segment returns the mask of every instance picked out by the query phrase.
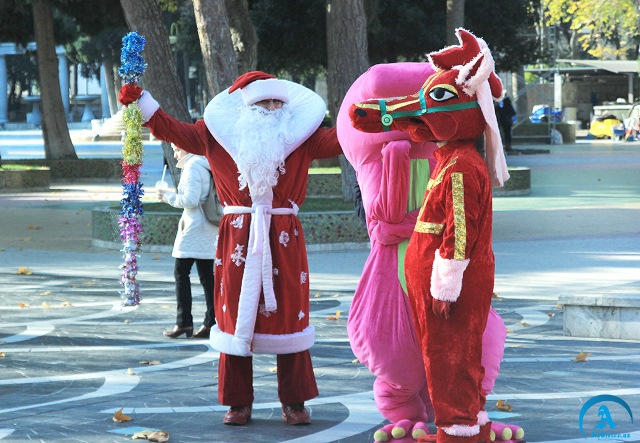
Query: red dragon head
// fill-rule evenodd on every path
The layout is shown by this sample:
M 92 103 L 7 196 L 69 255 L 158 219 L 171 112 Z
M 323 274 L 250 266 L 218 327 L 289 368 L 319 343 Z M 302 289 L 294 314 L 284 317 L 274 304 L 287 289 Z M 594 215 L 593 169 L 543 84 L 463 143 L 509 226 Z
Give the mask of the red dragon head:
M 367 100 L 350 106 L 349 113 L 353 126 L 360 131 L 374 133 L 393 130 L 408 132 L 413 141 L 443 141 L 476 139 L 485 132 L 486 140 L 487 161 L 494 184 L 501 186 L 508 176 L 493 104 L 493 100 L 501 97 L 503 91 L 501 82 L 494 72 L 494 62 L 486 43 L 468 31 L 460 28 L 455 31 L 461 45 L 448 47 L 429 55 L 429 60 L 437 71 L 429 77 L 417 93 L 409 96 Z

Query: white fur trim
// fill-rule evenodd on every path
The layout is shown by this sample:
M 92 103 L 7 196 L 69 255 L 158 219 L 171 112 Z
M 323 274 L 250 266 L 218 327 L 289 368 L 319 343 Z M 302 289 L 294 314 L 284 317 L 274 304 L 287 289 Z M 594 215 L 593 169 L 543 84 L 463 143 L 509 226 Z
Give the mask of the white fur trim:
M 326 105 L 323 99 L 315 92 L 299 84 L 285 80 L 278 80 L 287 86 L 287 92 L 290 99 L 288 103 L 293 115 L 292 129 L 294 140 L 285 156 L 287 156 L 303 143 L 318 129 L 326 114 Z M 203 118 L 207 127 L 216 140 L 221 144 L 226 151 L 232 154 L 235 148 L 234 143 L 239 135 L 235 129 L 235 123 L 239 117 L 241 109 L 244 105 L 240 89 L 229 94 L 227 89 L 214 97 L 205 108 Z
M 477 416 L 478 418 L 478 425 L 481 426 L 485 425 L 486 424 L 490 421 L 488 413 L 485 411 L 483 410 L 479 412 Z
M 239 338 L 227 333 L 221 331 L 216 324 L 211 329 L 209 343 L 212 348 L 219 352 L 232 355 L 248 357 L 253 355 L 251 351 L 251 341 L 249 340 Z
M 507 166 L 493 102 L 493 99 L 488 81 L 484 81 L 477 90 L 477 99 L 487 124 L 485 131 L 485 161 L 487 165 L 490 178 L 493 186 L 502 186 L 510 177 Z
M 467 437 L 474 436 L 479 434 L 480 430 L 478 425 L 469 426 L 463 425 L 455 425 L 446 428 L 442 428 L 445 433 L 449 435 L 456 436 Z
M 315 329 L 312 325 L 308 325 L 303 331 L 295 333 L 283 335 L 263 334 L 254 333 L 253 348 L 253 353 L 274 354 L 286 354 L 295 353 L 307 350 L 313 346 L 315 339 Z
M 246 356 L 251 356 L 255 353 L 272 354 L 286 354 L 299 352 L 307 350 L 312 347 L 315 340 L 315 328 L 310 325 L 301 332 L 283 335 L 263 334 L 253 334 L 253 342 L 238 338 L 230 334 L 221 331 L 216 324 L 211 329 L 209 343 L 212 348 L 219 352 L 231 355 Z
M 241 88 L 241 94 L 245 105 L 252 105 L 262 100 L 271 99 L 277 99 L 287 103 L 289 102 L 289 97 L 286 85 L 280 79 L 270 78 L 272 79 L 257 80 L 248 84 L 243 88 Z
M 445 259 L 440 256 L 439 249 L 435 250 L 435 258 L 432 271 L 431 280 L 431 293 L 432 297 L 438 300 L 450 302 L 456 302 L 461 292 L 463 274 L 470 261 L 469 259 L 463 260 L 459 260 Z
M 156 101 L 148 91 L 144 90 L 142 94 L 138 100 L 138 106 L 143 116 L 145 123 L 149 121 L 150 119 L 160 107 L 159 103 Z

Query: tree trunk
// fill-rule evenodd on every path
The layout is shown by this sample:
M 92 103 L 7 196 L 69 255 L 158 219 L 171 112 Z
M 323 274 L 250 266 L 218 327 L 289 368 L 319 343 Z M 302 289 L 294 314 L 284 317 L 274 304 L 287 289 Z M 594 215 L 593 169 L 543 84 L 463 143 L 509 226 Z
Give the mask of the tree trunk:
M 105 58 L 103 62 L 104 66 L 104 73 L 105 77 L 104 82 L 106 86 L 108 97 L 108 102 L 110 113 L 113 117 L 119 110 L 119 105 L 117 101 L 117 92 L 120 88 L 117 85 L 114 78 L 114 65 L 113 60 Z
M 159 102 L 164 110 L 179 120 L 186 122 L 191 122 L 182 85 L 178 74 L 176 65 L 169 41 L 169 33 L 163 21 L 159 4 L 157 0 L 120 0 L 129 29 L 136 31 L 147 40 L 142 54 L 147 64 L 146 72 L 141 80 L 144 85 Z M 178 184 L 180 175 L 169 143 L 163 142 L 162 145 L 164 156 L 174 182 Z
M 258 40 L 257 33 L 249 15 L 248 4 L 247 0 L 225 0 L 225 4 L 230 27 L 232 40 L 237 62 L 238 72 L 243 73 L 255 70 L 257 66 L 257 50 Z
M 327 0 L 327 36 L 328 70 L 327 80 L 329 108 L 330 114 L 334 123 L 340 106 L 349 87 L 359 76 L 369 68 L 367 30 L 367 21 L 363 0 Z M 343 197 L 345 201 L 352 201 L 354 197 L 355 171 L 343 155 L 340 155 L 340 162 L 342 173 L 342 185 Z
M 214 96 L 232 84 L 238 76 L 238 69 L 225 4 L 219 0 L 193 0 L 194 11 L 210 96 Z
M 455 29 L 464 26 L 464 16 L 465 0 L 446 0 L 446 43 L 448 46 L 460 44 L 455 34 Z
M 34 0 L 32 6 L 35 38 L 37 50 L 37 60 L 40 83 L 42 111 L 42 118 L 41 122 L 45 149 L 45 159 L 52 160 L 77 159 L 77 155 L 69 134 L 60 87 L 58 68 L 58 58 L 55 50 L 53 12 L 49 0 Z

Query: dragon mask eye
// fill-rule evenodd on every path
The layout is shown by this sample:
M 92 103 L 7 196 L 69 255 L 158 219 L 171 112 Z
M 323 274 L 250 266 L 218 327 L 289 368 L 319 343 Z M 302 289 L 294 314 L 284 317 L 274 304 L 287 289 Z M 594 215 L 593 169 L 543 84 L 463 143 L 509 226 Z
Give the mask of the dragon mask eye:
M 436 85 L 429 91 L 428 96 L 432 99 L 437 102 L 444 102 L 458 97 L 457 91 L 450 85 L 443 84 L 441 85 Z

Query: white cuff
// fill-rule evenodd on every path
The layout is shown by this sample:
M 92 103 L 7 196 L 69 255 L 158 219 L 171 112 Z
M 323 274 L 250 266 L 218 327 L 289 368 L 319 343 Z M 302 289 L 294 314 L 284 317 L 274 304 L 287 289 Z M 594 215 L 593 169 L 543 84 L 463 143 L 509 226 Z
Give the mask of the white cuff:
M 432 297 L 438 300 L 450 302 L 456 302 L 460 294 L 462 285 L 463 274 L 469 263 L 470 259 L 460 260 L 445 259 L 440 256 L 439 249 L 436 249 L 431 278 L 431 293 Z
M 150 119 L 160 107 L 159 103 L 153 98 L 149 91 L 144 90 L 142 94 L 138 100 L 138 106 L 144 118 L 145 123 L 149 121 Z

